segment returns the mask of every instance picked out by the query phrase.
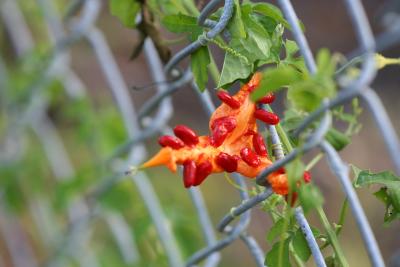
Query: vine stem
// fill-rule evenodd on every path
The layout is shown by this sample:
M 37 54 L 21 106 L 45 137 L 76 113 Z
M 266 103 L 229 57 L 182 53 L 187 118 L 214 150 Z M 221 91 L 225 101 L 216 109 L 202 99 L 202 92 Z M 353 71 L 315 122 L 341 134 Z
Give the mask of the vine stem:
M 329 222 L 325 213 L 321 206 L 316 208 L 317 213 L 324 228 L 327 233 L 328 237 L 339 262 L 340 262 L 341 266 L 345 267 L 349 266 L 345 258 L 339 243 L 336 233 Z M 293 150 L 293 148 L 287 135 L 279 123 L 276 127 L 278 134 L 289 153 Z M 321 159 L 318 154 L 310 163 L 311 167 L 317 163 Z M 272 111 L 271 107 L 267 108 Z M 289 202 L 290 200 L 290 193 L 289 195 Z M 342 219 L 342 212 L 341 217 Z
M 336 255 L 337 259 L 342 267 L 349 267 L 349 265 L 346 259 L 345 258 L 343 253 L 340 247 L 339 242 L 337 238 L 336 233 L 333 229 L 326 216 L 326 215 L 321 206 L 320 206 L 316 208 L 317 213 L 327 233 L 330 242 Z

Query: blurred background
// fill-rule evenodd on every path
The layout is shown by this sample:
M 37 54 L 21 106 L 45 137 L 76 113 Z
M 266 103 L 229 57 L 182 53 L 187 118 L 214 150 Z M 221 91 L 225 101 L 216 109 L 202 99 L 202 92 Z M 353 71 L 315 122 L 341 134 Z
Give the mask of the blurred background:
M 0 0 L 0 7 L 0 207 L 0 267 L 53 266 L 169 266 L 152 218 L 143 200 L 150 193 L 138 190 L 137 183 L 131 179 L 120 179 L 110 187 L 106 182 L 118 179 L 112 174 L 127 167 L 123 162 L 127 155 L 109 160 L 117 148 L 130 139 L 109 87 L 144 87 L 142 90 L 129 90 L 129 97 L 138 111 L 156 91 L 144 52 L 133 61 L 129 59 L 138 35 L 137 31 L 125 28 L 109 11 L 108 1 L 87 1 L 94 3 L 92 7 L 74 9 L 73 1 L 61 0 Z M 185 259 L 205 245 L 196 213 L 179 175 L 160 167 L 146 171 L 167 219 L 164 224 L 170 228 Z M 297 0 L 293 3 L 299 17 L 306 27 L 306 36 L 314 52 L 323 47 L 347 56 L 358 55 L 355 36 L 342 1 Z M 344 159 L 360 168 L 375 171 L 394 170 L 380 134 L 367 110 L 361 115 L 362 129 L 353 139 L 351 144 L 339 153 Z M 400 1 L 362 0 L 374 32 L 378 39 L 378 48 L 385 57 L 400 58 Z M 392 261 L 393 257 L 400 249 L 400 222 L 394 222 L 388 227 L 383 226 L 384 206 L 373 197 L 374 188 L 357 190 L 387 264 L 391 266 L 400 266 L 400 260 Z M 186 124 L 202 134 L 208 132 L 208 119 L 194 91 L 189 87 L 183 87 L 172 96 L 173 112 L 169 125 Z M 221 176 L 214 175 L 200 186 L 214 226 L 234 206 L 241 202 L 236 189 Z M 398 133 L 400 132 L 400 66 L 392 66 L 380 71 L 373 85 L 383 102 Z M 324 207 L 331 222 L 337 221 L 343 198 L 341 187 L 323 159 L 312 172 L 314 181 L 323 192 L 325 200 Z M 340 240 L 351 266 L 370 266 L 355 222 L 349 212 Z M 239 239 L 222 251 L 220 266 L 256 266 L 243 244 Z M 248 232 L 256 238 L 265 252 L 271 248 L 265 237 L 272 222 L 263 211 L 255 208 Z M 147 152 L 139 149 L 132 156 L 144 160 L 158 151 L 157 134 L 145 141 Z M 118 84 L 120 80 L 107 78 L 108 51 L 114 56 L 125 85 Z M 284 109 L 284 93 L 280 93 L 272 108 L 281 116 Z M 312 225 L 320 226 L 316 216 L 312 213 L 308 216 Z M 214 86 L 210 81 L 209 86 L 215 104 Z M 174 55 L 184 45 L 172 46 Z M 221 67 L 222 54 L 216 54 L 217 62 Z M 100 185 L 105 185 L 106 191 L 102 193 Z M 96 4 L 100 3 L 98 17 Z M 314 266 L 311 259 L 308 266 Z

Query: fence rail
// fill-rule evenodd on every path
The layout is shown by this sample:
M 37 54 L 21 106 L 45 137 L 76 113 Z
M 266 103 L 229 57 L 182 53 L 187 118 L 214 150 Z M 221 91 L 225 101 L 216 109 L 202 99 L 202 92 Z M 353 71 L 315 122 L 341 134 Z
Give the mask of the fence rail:
M 163 66 L 150 39 L 145 40 L 144 50 L 150 72 L 158 92 L 137 111 L 130 97 L 129 90 L 102 31 L 95 26 L 102 5 L 100 0 L 89 0 L 75 1 L 67 11 L 64 19 L 58 15 L 51 0 L 38 0 L 53 47 L 35 83 L 30 85 L 31 98 L 28 104 L 14 115 L 21 119 L 8 125 L 8 133 L 3 141 L 13 153 L 8 153 L 3 160 L 11 161 L 23 153 L 24 148 L 20 132 L 32 128 L 40 141 L 56 180 L 61 181 L 73 176 L 75 170 L 62 138 L 47 114 L 48 100 L 46 88 L 53 79 L 60 79 L 67 94 L 71 99 L 88 98 L 84 85 L 70 64 L 70 49 L 78 42 L 87 41 L 99 65 L 119 110 L 129 140 L 114 152 L 112 159 L 128 151 L 128 158 L 112 176 L 104 177 L 90 196 L 83 196 L 69 208 L 69 228 L 62 230 L 55 224 L 51 214 L 45 214 L 49 204 L 45 198 L 35 201 L 29 208 L 48 248 L 53 248 L 54 253 L 47 260 L 44 266 L 61 266 L 67 255 L 76 260 L 80 266 L 96 267 L 101 265 L 96 258 L 95 252 L 87 244 L 91 238 L 91 224 L 95 218 L 106 221 L 124 259 L 127 264 L 137 262 L 140 258 L 134 238 L 129 233 L 129 225 L 123 216 L 102 211 L 97 202 L 97 198 L 112 188 L 119 180 L 124 179 L 124 172 L 132 165 L 139 165 L 147 155 L 144 141 L 168 129 L 168 124 L 173 114 L 172 94 L 188 83 L 197 94 L 207 116 L 211 115 L 215 108 L 208 92 L 200 93 L 193 81 L 191 71 L 187 70 L 180 78 L 170 83 L 165 83 L 171 70 L 178 67 L 178 63 L 223 31 L 232 16 L 234 0 L 225 0 L 220 21 L 212 21 L 207 18 L 222 1 L 212 0 L 203 9 L 198 19 L 198 24 L 212 28 L 206 34 L 177 53 Z M 304 145 L 285 155 L 274 126 L 268 128 L 274 144 L 274 153 L 277 161 L 257 177 L 257 184 L 264 186 L 266 190 L 251 198 L 247 192 L 245 183 L 240 175 L 232 175 L 235 181 L 243 190 L 237 191 L 242 201 L 222 218 L 216 229 L 225 236 L 218 240 L 200 189 L 191 187 L 189 193 L 198 217 L 206 245 L 187 259 L 183 258 L 175 237 L 152 185 L 145 172 L 140 172 L 129 178 L 138 190 L 149 213 L 171 267 L 194 266 L 204 261 L 207 267 L 217 266 L 221 258 L 220 251 L 236 240 L 242 240 L 255 261 L 255 266 L 264 266 L 264 254 L 255 239 L 246 232 L 251 219 L 251 209 L 272 195 L 272 191 L 265 182 L 264 177 L 309 150 L 318 149 L 324 153 L 331 169 L 342 185 L 365 245 L 372 266 L 377 267 L 385 266 L 381 253 L 364 211 L 348 177 L 348 167 L 324 137 L 331 124 L 330 110 L 358 96 L 365 101 L 385 142 L 398 174 L 400 174 L 400 146 L 399 139 L 381 101 L 371 86 L 375 73 L 374 51 L 376 46 L 361 0 L 344 0 L 345 4 L 359 43 L 355 50 L 364 54 L 361 72 L 358 78 L 346 84 L 339 84 L 343 88 L 335 99 L 327 100 L 314 112 L 306 118 L 296 131 L 297 135 L 311 123 L 323 116 L 320 126 L 310 135 Z M 16 0 L 1 0 L 1 18 L 17 57 L 22 57 L 35 46 L 30 30 Z M 0 206 L 0 231 L 3 235 L 14 266 L 39 266 L 25 235 L 21 235 L 20 224 Z M 278 0 L 279 4 L 289 24 L 310 72 L 316 73 L 316 65 L 305 36 L 300 27 L 296 13 L 289 0 Z M 296 208 L 295 215 L 297 223 L 304 234 L 317 266 L 326 266 L 323 257 L 301 208 Z M 6 65 L 0 63 L 1 88 L 9 86 Z M 388 46 L 388 37 L 378 39 L 378 47 Z M 13 238 L 17 238 L 24 247 L 17 247 Z M 21 144 L 14 148 L 11 144 Z M 155 116 L 148 117 L 154 111 Z M 4 265 L 0 257 L 0 266 Z M 237 219 L 237 224 L 231 224 Z

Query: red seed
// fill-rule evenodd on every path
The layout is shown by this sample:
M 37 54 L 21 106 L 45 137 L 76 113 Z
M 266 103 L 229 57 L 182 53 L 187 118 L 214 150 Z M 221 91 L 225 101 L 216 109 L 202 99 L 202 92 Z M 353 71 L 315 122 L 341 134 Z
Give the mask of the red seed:
M 217 93 L 217 97 L 224 103 L 233 109 L 238 109 L 240 107 L 240 103 L 239 101 L 235 99 L 226 92 L 221 90 Z
M 268 154 L 267 149 L 262 136 L 258 133 L 257 133 L 253 136 L 252 140 L 254 149 L 257 154 L 261 156 L 268 156 Z
M 255 131 L 248 129 L 250 130 L 246 130 L 248 131 L 243 135 L 248 136 L 249 136 L 257 134 Z
M 304 182 L 307 183 L 311 182 L 311 173 L 308 171 L 304 171 L 303 178 Z
M 212 164 L 208 161 L 204 161 L 197 166 L 196 175 L 195 181 L 193 185 L 196 186 L 200 185 L 207 177 L 207 176 L 211 174 L 212 170 Z
M 240 151 L 241 158 L 249 165 L 253 167 L 255 167 L 259 166 L 261 162 L 260 159 L 256 153 L 249 148 L 247 146 Z
M 163 147 L 171 147 L 171 148 L 176 150 L 181 148 L 184 147 L 184 144 L 182 140 L 176 137 L 172 136 L 164 135 L 166 136 L 162 136 L 158 139 L 158 143 Z
M 268 94 L 257 101 L 257 103 L 262 104 L 272 104 L 270 103 L 274 102 L 275 98 L 275 95 L 272 93 L 270 93 Z
M 234 172 L 237 170 L 239 157 L 235 155 L 233 155 L 233 156 L 223 152 L 221 152 L 216 158 L 215 163 L 227 172 L 230 173 Z
M 229 133 L 233 131 L 236 127 L 237 123 L 236 118 L 232 116 L 225 116 L 227 117 L 222 117 L 215 120 L 213 122 L 211 126 L 211 131 L 212 131 L 211 135 L 210 142 L 212 146 L 217 147 L 221 145 L 224 141 Z
M 279 117 L 275 114 L 262 109 L 257 109 L 254 113 L 254 117 L 266 123 L 271 125 L 275 125 L 279 123 Z
M 187 145 L 196 145 L 199 141 L 199 139 L 196 133 L 190 128 L 184 125 L 177 125 L 174 129 L 174 134 L 179 138 Z
M 276 172 L 278 174 L 285 174 L 286 172 L 284 167 L 279 168 Z
M 189 187 L 194 185 L 196 178 L 196 171 L 197 169 L 195 161 L 191 160 L 188 160 L 184 162 L 183 167 L 184 165 L 183 174 L 183 180 L 185 188 L 189 188 Z

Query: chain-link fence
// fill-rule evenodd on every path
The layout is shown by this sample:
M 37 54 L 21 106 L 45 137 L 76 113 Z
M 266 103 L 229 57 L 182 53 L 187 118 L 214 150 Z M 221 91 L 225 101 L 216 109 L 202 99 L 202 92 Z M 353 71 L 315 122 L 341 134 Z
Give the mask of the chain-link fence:
M 170 133 L 168 125 L 173 113 L 171 94 L 188 83 L 197 94 L 207 117 L 216 109 L 208 92 L 199 93 L 189 70 L 172 82 L 166 83 L 168 74 L 176 68 L 178 63 L 224 30 L 233 12 L 233 0 L 226 0 L 219 22 L 208 20 L 209 16 L 222 1 L 210 1 L 202 10 L 198 22 L 211 28 L 206 35 L 175 54 L 167 65 L 163 66 L 150 39 L 145 40 L 144 51 L 150 72 L 158 92 L 137 111 L 131 100 L 129 90 L 102 31 L 95 26 L 101 7 L 101 0 L 72 1 L 63 18 L 58 17 L 52 0 L 38 0 L 52 46 L 34 82 L 29 85 L 29 103 L 16 110 L 2 110 L 10 117 L 3 137 L 1 159 L 4 164 L 15 161 L 24 152 L 23 133 L 30 128 L 37 137 L 45 153 L 54 178 L 60 183 L 74 176 L 75 170 L 62 137 L 48 113 L 49 96 L 46 90 L 55 78 L 61 82 L 67 96 L 72 99 L 81 99 L 90 97 L 84 85 L 70 64 L 70 49 L 78 42 L 87 41 L 96 58 L 117 106 L 129 140 L 115 149 L 114 159 L 127 151 L 129 156 L 115 167 L 113 175 L 101 178 L 99 184 L 87 195 L 81 196 L 68 207 L 68 228 L 62 230 L 48 211 L 49 204 L 46 197 L 29 201 L 29 209 L 43 242 L 51 252 L 43 266 L 61 266 L 69 259 L 73 259 L 80 266 L 90 267 L 101 266 L 93 249 L 88 244 L 92 238 L 91 225 L 95 219 L 101 218 L 107 225 L 125 262 L 134 264 L 140 257 L 135 240 L 130 231 L 130 226 L 121 214 L 103 211 L 96 201 L 118 182 L 123 179 L 130 179 L 137 189 L 156 229 L 158 238 L 167 258 L 169 267 L 194 266 L 204 262 L 204 266 L 217 266 L 221 257 L 220 251 L 239 239 L 243 242 L 254 259 L 256 266 L 264 266 L 264 253 L 255 239 L 246 232 L 251 219 L 251 209 L 272 195 L 272 191 L 264 181 L 266 176 L 302 154 L 316 148 L 324 153 L 332 171 L 339 179 L 362 237 L 372 266 L 386 266 L 364 211 L 349 178 L 348 166 L 324 137 L 331 124 L 330 110 L 359 96 L 366 104 L 381 134 L 399 175 L 400 173 L 400 142 L 381 101 L 371 86 L 376 71 L 374 56 L 376 44 L 361 2 L 357 0 L 345 0 L 345 5 L 358 39 L 358 52 L 364 54 L 361 72 L 357 79 L 345 82 L 336 98 L 324 102 L 322 106 L 308 116 L 298 128 L 296 134 L 300 133 L 311 123 L 323 116 L 320 125 L 308 138 L 302 146 L 285 155 L 274 126 L 268 127 L 275 148 L 274 153 L 277 160 L 257 177 L 257 184 L 265 186 L 265 191 L 255 196 L 249 197 L 246 184 L 238 174 L 232 177 L 243 190 L 238 191 L 242 202 L 228 211 L 216 227 L 212 224 L 200 188 L 190 188 L 189 192 L 207 245 L 188 258 L 183 258 L 171 227 L 168 222 L 156 193 L 146 174 L 141 172 L 126 178 L 125 172 L 132 165 L 136 166 L 145 160 L 146 150 L 145 141 L 160 133 Z M 34 249 L 29 246 L 28 236 L 24 235 L 18 218 L 10 213 L 0 205 L 0 232 L 11 260 L 11 266 L 39 266 Z M 16 0 L 1 0 L 1 19 L 17 57 L 21 58 L 36 45 Z M 316 64 L 294 9 L 289 0 L 278 0 L 279 4 L 291 28 L 310 73 L 316 73 Z M 306 239 L 316 266 L 326 266 L 324 259 L 301 208 L 295 210 L 295 218 Z M 9 86 L 10 79 L 5 63 L 0 59 L 0 80 L 2 89 Z M 398 30 L 381 37 L 378 46 L 387 46 L 397 34 Z M 2 91 L 2 106 L 6 108 L 7 96 Z M 216 230 L 224 234 L 222 238 L 217 239 Z M 4 262 L 0 259 L 0 266 L 9 266 Z

